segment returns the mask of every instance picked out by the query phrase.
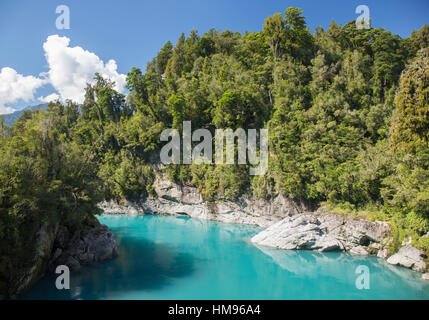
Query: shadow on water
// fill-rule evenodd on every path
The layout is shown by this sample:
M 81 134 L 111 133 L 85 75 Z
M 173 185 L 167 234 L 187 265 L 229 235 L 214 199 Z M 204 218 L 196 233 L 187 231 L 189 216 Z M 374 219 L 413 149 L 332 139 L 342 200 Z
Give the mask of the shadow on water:
M 146 239 L 129 237 L 128 238 L 120 237 L 118 239 L 120 256 L 113 260 L 94 264 L 83 268 L 79 271 L 70 273 L 70 290 L 58 290 L 55 286 L 56 275 L 48 275 L 43 278 L 31 289 L 23 295 L 20 299 L 106 299 L 117 298 L 124 294 L 131 292 L 149 292 L 161 289 L 172 284 L 177 279 L 191 276 L 195 269 L 195 260 L 192 255 L 180 252 L 177 248 L 161 243 L 150 241 Z

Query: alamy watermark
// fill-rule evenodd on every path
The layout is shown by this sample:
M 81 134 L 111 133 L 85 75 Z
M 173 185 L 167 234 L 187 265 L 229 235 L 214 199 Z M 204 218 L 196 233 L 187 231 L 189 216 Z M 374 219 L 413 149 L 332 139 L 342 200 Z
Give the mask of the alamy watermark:
M 57 17 L 56 22 L 56 27 L 58 30 L 69 29 L 70 29 L 70 10 L 68 6 L 66 5 L 60 5 L 56 7 L 56 13 L 59 14 L 61 14 Z
M 361 14 L 356 20 L 356 28 L 359 29 L 369 29 L 371 28 L 370 23 L 370 10 L 368 6 L 364 5 L 360 5 L 356 7 L 355 13 L 357 14 Z
M 70 288 L 70 271 L 68 266 L 66 265 L 58 265 L 55 271 L 56 274 L 61 274 L 56 278 L 55 285 L 58 290 L 65 290 L 63 289 L 69 290 Z
M 238 164 L 247 164 L 248 162 L 252 165 L 249 169 L 249 175 L 262 175 L 266 173 L 268 168 L 268 129 L 250 129 L 246 131 L 241 128 L 235 130 L 229 129 L 216 129 L 214 140 L 211 131 L 207 129 L 197 129 L 192 134 L 191 121 L 183 121 L 182 137 L 176 129 L 167 129 L 162 132 L 160 138 L 164 142 L 170 141 L 161 149 L 160 155 L 161 163 L 166 164 L 213 164 L 213 141 L 215 145 L 215 164 L 235 164 L 235 149 L 237 152 Z M 192 142 L 201 142 L 193 147 Z M 258 149 L 258 135 L 260 141 Z M 237 150 L 235 142 L 237 138 Z
M 356 268 L 355 273 L 360 275 L 356 278 L 355 284 L 357 289 L 362 290 L 369 290 L 370 288 L 370 270 L 368 266 L 364 265 L 360 265 Z

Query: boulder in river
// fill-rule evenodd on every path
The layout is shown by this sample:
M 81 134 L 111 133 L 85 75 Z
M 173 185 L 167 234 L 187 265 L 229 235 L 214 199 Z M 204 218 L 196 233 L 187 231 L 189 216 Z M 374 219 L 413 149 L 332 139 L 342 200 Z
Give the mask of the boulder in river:
M 261 245 L 283 249 L 301 249 L 316 250 L 321 252 L 326 251 L 342 250 L 343 248 L 342 243 L 332 237 L 322 230 L 320 221 L 313 215 L 308 214 L 306 215 L 300 215 L 286 218 L 273 225 L 256 235 L 251 240 L 252 242 Z
M 423 272 L 426 270 L 426 264 L 424 260 L 426 257 L 420 250 L 412 246 L 408 245 L 403 247 L 396 253 L 387 259 L 387 263 L 394 265 L 399 265 L 405 267 L 410 268 L 416 271 Z
M 385 247 L 390 240 L 391 231 L 389 226 L 385 223 L 381 222 L 370 222 L 362 219 L 334 214 L 320 214 L 308 213 L 306 214 L 300 214 L 285 218 L 269 227 L 253 237 L 251 241 L 256 244 L 283 249 L 301 249 L 322 251 L 349 251 L 354 254 L 366 255 L 371 254 L 376 254 L 382 250 L 386 250 Z

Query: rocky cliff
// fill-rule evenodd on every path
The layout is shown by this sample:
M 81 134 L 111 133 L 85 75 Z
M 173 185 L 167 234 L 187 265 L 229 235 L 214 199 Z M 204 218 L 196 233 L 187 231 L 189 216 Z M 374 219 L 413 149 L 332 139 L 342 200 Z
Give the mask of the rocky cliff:
M 42 223 L 34 238 L 34 248 L 36 249 L 31 251 L 32 254 L 25 260 L 15 274 L 11 275 L 6 284 L 5 289 L 0 295 L 0 299 L 16 298 L 17 296 L 30 287 L 47 272 L 53 272 L 58 265 L 66 265 L 74 272 L 84 265 L 113 258 L 118 255 L 118 248 L 114 236 L 105 225 L 101 225 L 96 218 L 91 223 L 87 223 L 79 228 L 73 228 L 65 226 L 58 222 L 54 223 Z

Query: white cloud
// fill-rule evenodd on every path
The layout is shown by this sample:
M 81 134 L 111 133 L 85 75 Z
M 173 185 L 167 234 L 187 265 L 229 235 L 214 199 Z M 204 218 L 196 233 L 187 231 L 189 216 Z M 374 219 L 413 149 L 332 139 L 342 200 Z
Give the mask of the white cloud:
M 48 103 L 52 101 L 55 101 L 60 99 L 60 96 L 59 95 L 55 93 L 52 93 L 44 97 L 42 96 L 37 99 L 42 102 Z
M 83 103 L 87 83 L 94 83 L 94 76 L 96 72 L 102 76 L 115 82 L 114 89 L 120 92 L 125 92 L 126 76 L 117 72 L 117 63 L 112 59 L 105 63 L 95 54 L 84 49 L 78 46 L 73 47 L 69 47 L 70 39 L 66 37 L 61 37 L 57 35 L 50 35 L 43 44 L 45 55 L 49 68 L 48 72 L 41 74 L 37 77 L 18 74 L 14 69 L 7 67 L 1 69 L 0 74 L 0 114 L 12 113 L 16 110 L 6 105 L 15 103 L 21 100 L 27 102 L 35 99 L 34 95 L 36 90 L 46 84 L 50 83 L 58 93 L 53 93 L 37 99 L 43 102 L 49 102 L 59 99 L 63 101 L 70 99 L 78 103 Z
M 12 113 L 16 110 L 13 109 L 4 105 L 14 103 L 20 100 L 27 101 L 34 100 L 34 94 L 37 89 L 46 83 L 46 80 L 38 78 L 31 76 L 24 76 L 18 73 L 14 69 L 7 67 L 3 67 L 0 72 L 0 114 Z
M 63 100 L 70 99 L 78 103 L 83 103 L 87 83 L 93 83 L 94 74 L 97 72 L 104 77 L 113 80 L 117 91 L 124 92 L 126 80 L 126 75 L 117 73 L 117 63 L 113 60 L 109 60 L 106 64 L 96 55 L 78 46 L 73 47 L 69 47 L 70 39 L 66 37 L 61 37 L 57 35 L 50 35 L 43 45 L 47 62 L 50 69 L 47 73 L 48 80 L 58 92 Z
M 10 107 L 8 107 L 1 105 L 0 106 L 0 115 L 3 115 L 12 113 L 16 111 L 17 110 Z

